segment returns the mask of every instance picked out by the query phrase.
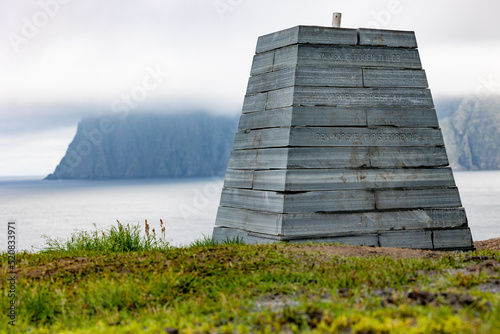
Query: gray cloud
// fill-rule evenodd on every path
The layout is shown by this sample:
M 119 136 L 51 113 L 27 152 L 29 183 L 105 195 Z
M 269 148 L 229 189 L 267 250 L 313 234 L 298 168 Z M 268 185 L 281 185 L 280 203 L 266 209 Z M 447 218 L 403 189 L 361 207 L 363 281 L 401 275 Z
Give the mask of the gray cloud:
M 255 0 L 229 1 L 225 0 L 173 1 L 151 0 L 146 1 L 120 0 L 99 1 L 95 0 L 73 1 L 59 7 L 56 12 L 28 43 L 19 45 L 19 52 L 15 53 L 7 38 L 0 39 L 0 46 L 5 51 L 0 57 L 0 63 L 11 65 L 2 69 L 0 80 L 0 117 L 2 129 L 11 131 L 22 125 L 24 116 L 40 128 L 60 124 L 66 119 L 70 122 L 93 110 L 90 106 L 97 104 L 101 110 L 109 109 L 115 99 L 128 92 L 143 79 L 146 67 L 158 65 L 172 73 L 159 88 L 149 94 L 146 103 L 180 106 L 232 114 L 238 112 L 242 102 L 257 37 L 270 32 L 300 24 L 329 26 L 332 11 L 343 11 L 343 26 L 354 28 L 377 24 L 382 28 L 416 31 L 424 66 L 427 70 L 434 95 L 464 94 L 473 91 L 479 77 L 491 74 L 500 75 L 500 70 L 495 56 L 500 50 L 498 31 L 500 24 L 496 17 L 500 10 L 500 3 L 495 0 L 466 1 L 434 0 L 341 1 L 319 0 L 304 1 L 278 0 L 273 1 Z M 0 35 L 7 37 L 14 33 L 20 35 L 26 18 L 30 22 L 41 10 L 39 1 L 29 2 L 0 2 Z M 54 104 L 69 106 L 64 112 L 45 107 Z M 223 14 L 215 6 L 218 2 L 228 4 Z M 31 108 L 17 107 L 24 104 L 30 104 Z

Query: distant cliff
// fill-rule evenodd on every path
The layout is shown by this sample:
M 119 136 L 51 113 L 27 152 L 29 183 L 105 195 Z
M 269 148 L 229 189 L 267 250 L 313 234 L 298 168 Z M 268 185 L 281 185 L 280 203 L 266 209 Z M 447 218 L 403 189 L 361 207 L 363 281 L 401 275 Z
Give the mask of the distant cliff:
M 223 175 L 226 169 L 239 117 L 225 117 L 198 113 L 179 115 L 170 115 L 137 113 L 129 115 L 123 119 L 115 116 L 85 118 L 79 123 L 77 132 L 64 157 L 53 173 L 45 179 L 107 179 L 185 177 Z M 473 170 L 500 169 L 500 97 L 487 99 L 467 98 L 461 101 L 454 99 L 437 101 L 436 106 L 451 166 L 458 170 Z
M 453 110 L 442 114 L 447 115 L 440 122 L 450 163 L 453 168 L 459 170 L 491 170 L 500 169 L 500 97 L 480 98 L 466 98 Z
M 226 169 L 237 126 L 238 117 L 227 117 L 196 113 L 184 115 L 139 114 L 130 114 L 123 119 L 116 116 L 85 118 L 79 123 L 77 132 L 64 157 L 53 173 L 45 179 L 113 179 L 136 178 L 186 177 L 223 175 Z

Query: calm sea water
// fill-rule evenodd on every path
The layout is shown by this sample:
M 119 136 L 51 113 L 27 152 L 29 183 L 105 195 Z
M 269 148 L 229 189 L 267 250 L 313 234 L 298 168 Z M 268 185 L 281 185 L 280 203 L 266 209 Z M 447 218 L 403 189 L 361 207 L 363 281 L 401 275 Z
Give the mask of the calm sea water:
M 123 180 L 103 181 L 44 181 L 33 178 L 0 178 L 0 250 L 6 250 L 7 221 L 16 221 L 18 249 L 41 249 L 46 241 L 40 236 L 47 235 L 53 238 L 68 238 L 75 229 L 94 231 L 94 223 L 99 230 L 105 230 L 116 224 L 117 219 L 124 223 L 143 224 L 146 218 L 152 227 L 159 231 L 159 220 L 163 219 L 166 226 L 167 237 L 173 245 L 185 245 L 203 236 L 211 234 L 217 211 L 223 180 L 219 178 Z M 500 171 L 482 171 L 478 172 L 455 172 L 456 183 L 459 188 L 463 204 L 467 212 L 474 240 L 482 240 L 500 236 Z

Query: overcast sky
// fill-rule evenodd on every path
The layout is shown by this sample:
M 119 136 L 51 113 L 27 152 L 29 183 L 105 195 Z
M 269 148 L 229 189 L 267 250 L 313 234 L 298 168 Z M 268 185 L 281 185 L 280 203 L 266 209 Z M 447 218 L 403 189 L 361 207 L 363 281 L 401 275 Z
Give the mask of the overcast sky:
M 0 175 L 43 175 L 52 172 L 64 154 L 75 132 L 78 121 L 84 115 L 111 111 L 132 102 L 134 112 L 153 108 L 164 112 L 200 110 L 221 114 L 236 115 L 240 112 L 258 36 L 298 25 L 330 26 L 332 12 L 343 12 L 342 26 L 346 28 L 375 27 L 386 29 L 415 31 L 422 61 L 434 97 L 461 96 L 486 88 L 484 82 L 500 82 L 500 68 L 498 61 L 500 54 L 500 2 L 496 0 L 359 0 L 334 1 L 330 0 L 143 0 L 46 0 L 34 1 L 0 0 Z M 125 101 L 123 95 L 135 94 L 139 102 Z

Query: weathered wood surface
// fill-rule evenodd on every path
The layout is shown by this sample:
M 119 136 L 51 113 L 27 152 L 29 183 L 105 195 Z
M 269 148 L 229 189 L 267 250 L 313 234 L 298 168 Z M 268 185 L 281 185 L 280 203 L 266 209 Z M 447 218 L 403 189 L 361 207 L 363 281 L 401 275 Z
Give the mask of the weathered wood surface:
M 256 48 L 256 54 L 283 47 L 290 45 L 301 43 L 310 44 L 321 44 L 344 45 L 357 45 L 357 30 L 353 29 L 346 29 L 312 26 L 299 26 L 276 32 L 259 37 Z
M 215 224 L 216 226 L 227 227 L 244 230 L 249 232 L 253 232 L 273 235 L 277 236 L 283 234 L 282 224 L 283 218 L 283 214 L 279 213 L 274 213 L 255 211 L 229 207 L 219 206 Z
M 285 147 L 289 145 L 290 139 L 290 128 L 273 128 L 271 129 L 254 130 L 249 132 L 236 132 L 235 138 L 233 146 L 233 150 L 254 148 L 275 147 Z
M 298 66 L 292 68 L 288 68 L 274 72 L 270 72 L 250 77 L 247 88 L 247 94 L 252 94 L 289 87 L 294 85 L 301 86 L 336 87 L 363 87 L 363 73 L 362 69 L 354 68 L 341 68 L 317 66 L 318 67 Z M 396 79 L 397 75 L 391 75 Z
M 397 232 L 393 232 L 383 233 L 379 235 L 379 246 L 384 247 L 413 248 L 411 249 L 433 249 L 432 236 L 432 231 L 399 231 Z
M 215 226 L 213 232 L 213 237 L 212 237 L 215 242 L 222 243 L 234 240 L 238 238 L 247 244 L 253 244 L 260 243 L 258 244 L 275 243 L 281 240 L 278 238 L 266 238 L 262 235 L 253 235 L 245 231 L 229 228 Z
M 317 87 L 297 86 L 293 88 L 286 88 L 268 92 L 266 109 L 272 109 L 291 106 L 327 106 L 336 107 L 340 106 L 351 107 L 382 107 L 405 108 L 434 108 L 432 97 L 428 89 L 394 88 L 347 88 L 325 87 Z
M 399 188 L 444 187 L 455 186 L 453 175 L 450 168 L 417 169 L 406 168 L 402 169 L 306 169 L 260 170 L 253 172 L 246 170 L 236 170 L 228 169 L 226 176 L 226 187 L 235 188 L 252 188 L 258 190 L 281 191 L 302 191 L 327 190 L 362 189 Z
M 369 108 L 359 107 L 355 108 L 343 107 L 287 107 L 283 108 L 253 112 L 249 112 L 241 115 L 239 125 L 239 130 L 270 128 L 275 127 L 298 126 L 326 126 L 335 127 L 340 126 L 344 127 L 359 126 L 379 126 L 414 127 L 418 128 L 429 127 L 438 128 L 439 126 L 435 110 L 423 108 Z
M 433 231 L 433 235 L 434 247 L 437 249 L 447 249 L 470 248 L 474 248 L 470 230 L 469 228 L 464 228 L 462 229 L 439 230 Z
M 251 189 L 253 188 L 253 184 L 254 172 L 250 170 L 243 170 L 227 169 L 225 176 L 224 187 L 231 188 L 240 188 Z
M 253 210 L 258 210 L 266 212 L 273 212 L 278 213 L 283 212 L 284 204 L 284 195 L 273 192 L 258 191 L 242 189 L 223 188 L 221 196 L 220 206 L 224 206 L 238 208 Z
M 250 76 L 251 75 L 252 76 L 268 72 L 272 72 L 273 71 L 275 51 L 271 51 L 259 54 L 258 54 L 253 57 L 253 59 Z
M 332 107 L 292 107 L 292 126 L 348 126 L 363 126 L 367 125 L 366 118 L 366 111 L 360 108 Z
M 268 110 L 293 106 L 350 107 L 362 107 L 403 108 L 434 108 L 431 94 L 428 89 L 394 88 L 348 88 L 295 86 L 257 94 L 247 95 L 244 100 L 243 113 Z
M 358 68 L 363 67 L 392 68 L 397 69 L 422 69 L 422 66 L 419 55 L 418 50 L 414 49 L 383 48 L 373 47 L 354 47 L 332 46 L 304 45 L 295 45 L 276 50 L 274 56 L 273 67 L 273 71 L 277 71 L 281 69 L 294 67 L 298 65 L 305 66 L 354 67 Z
M 398 169 L 298 169 L 254 171 L 253 189 L 261 190 L 280 191 L 313 191 L 355 189 L 409 188 L 436 187 L 443 187 L 456 186 L 451 168 L 414 169 L 408 168 L 400 168 Z M 246 183 L 246 174 L 239 174 L 244 184 Z
M 246 244 L 263 243 L 273 243 L 283 241 L 288 241 L 292 243 L 318 242 L 323 243 L 338 243 L 348 245 L 373 246 L 378 246 L 378 234 L 353 234 L 330 236 L 310 236 L 307 238 L 290 238 L 265 234 L 259 234 L 238 229 L 216 226 L 213 232 L 213 240 L 220 243 L 239 238 Z
M 404 147 L 433 146 L 444 146 L 443 138 L 440 129 L 424 128 L 351 128 L 347 127 L 343 128 L 327 127 L 294 127 L 290 128 L 276 128 L 236 132 L 233 150 L 260 148 L 285 147 L 288 146 L 343 146 L 347 147 L 352 146 L 372 146 L 377 147 L 400 146 Z
M 244 99 L 242 111 L 243 113 L 261 111 L 265 110 L 268 96 L 268 95 L 267 91 L 266 93 L 260 93 L 252 95 L 247 95 Z
M 407 48 L 417 48 L 417 44 L 415 34 L 413 31 L 397 31 L 391 30 L 373 29 L 359 28 L 358 31 L 359 41 L 359 45 L 374 46 L 400 47 Z
M 425 127 L 439 128 L 439 125 L 435 110 L 427 108 L 366 108 L 367 124 L 369 126 L 385 126 L 408 127 L 416 127 L 420 128 Z
M 448 188 L 411 189 L 378 190 L 375 190 L 376 209 L 394 209 L 415 208 L 460 207 L 462 206 L 459 194 L 458 189 L 454 187 Z
M 467 225 L 467 220 L 464 208 L 448 209 L 390 211 L 347 213 L 297 213 L 293 214 L 285 213 L 268 213 L 220 206 L 218 211 L 216 225 L 245 230 L 251 232 L 279 235 L 286 237 L 294 237 L 314 235 L 327 235 L 348 233 L 381 232 L 404 230 L 420 230 L 434 228 L 459 228 Z
M 279 127 L 286 127 L 292 125 L 292 121 L 293 107 L 288 107 L 266 111 L 261 111 L 249 113 L 242 114 L 240 117 L 238 129 L 242 131 L 249 129 L 257 129 Z
M 414 88 L 427 88 L 428 84 L 425 72 L 424 70 L 419 70 L 377 69 L 363 69 L 363 87 L 391 87 L 395 88 L 399 87 Z
M 359 190 L 327 191 L 317 191 L 302 193 L 283 194 L 270 191 L 262 191 L 243 189 L 223 188 L 221 198 L 220 205 L 230 207 L 269 212 L 282 213 L 317 212 L 358 211 L 374 210 L 375 206 L 373 191 Z
M 447 155 L 444 146 L 437 147 L 371 147 L 369 152 L 370 166 L 373 167 L 429 167 L 448 166 L 449 164 Z
M 283 108 L 242 114 L 240 118 L 239 130 L 255 129 L 276 127 L 293 126 L 367 126 L 367 111 L 362 108 L 330 107 L 288 107 Z M 380 121 L 385 116 L 382 115 Z
M 283 241 L 288 241 L 292 243 L 306 243 L 310 242 L 317 243 L 338 243 L 343 245 L 360 246 L 374 247 L 378 246 L 378 234 L 351 234 L 346 235 L 328 236 L 310 236 L 309 238 L 291 239 L 286 239 Z
M 369 158 L 369 147 L 321 147 L 311 148 L 307 147 L 305 148 L 284 148 L 266 149 L 244 150 L 233 150 L 229 162 L 229 168 L 236 169 L 248 169 L 252 170 L 259 169 L 274 169 L 297 168 L 346 168 L 351 166 L 360 167 L 368 167 L 370 163 Z
M 292 125 L 292 107 L 278 109 L 245 113 L 241 114 L 239 121 L 238 130 L 243 131 L 251 129 L 260 129 L 265 128 L 284 127 Z
M 349 245 L 393 247 L 444 250 L 455 249 L 470 250 L 474 249 L 471 237 L 470 230 L 467 228 L 456 230 L 412 231 L 400 231 L 378 234 L 374 233 L 346 234 L 333 235 L 329 236 L 321 235 L 312 235 L 297 238 L 253 233 L 233 228 L 229 228 L 216 226 L 213 233 L 213 239 L 218 242 L 223 242 L 239 237 L 243 242 L 248 244 L 259 243 L 272 243 L 282 241 L 288 241 L 292 243 L 318 242 L 325 243 L 337 243 Z M 442 239 L 441 235 L 446 238 Z M 444 240 L 443 244 L 440 240 Z
M 297 68 L 293 68 L 289 68 L 283 69 L 279 71 L 273 72 L 269 72 L 257 75 L 251 76 L 249 79 L 246 93 L 247 95 L 252 94 L 264 92 L 294 86 L 297 72 Z
M 449 165 L 425 72 L 422 68 L 414 32 L 369 29 L 338 29 L 314 27 L 295 27 L 290 29 L 260 37 L 252 66 L 251 75 L 222 193 L 213 239 L 220 241 L 236 236 L 243 237 L 247 243 L 286 241 L 294 242 L 325 241 L 376 246 L 440 249 L 469 249 L 473 247 L 465 213 L 450 168 L 438 168 Z
M 303 147 L 294 147 L 292 148 L 278 148 L 243 150 L 233 150 L 229 162 L 229 169 L 247 169 L 251 170 L 260 169 L 333 168 L 377 167 L 381 168 L 398 167 L 436 167 L 449 165 L 445 147 Z

